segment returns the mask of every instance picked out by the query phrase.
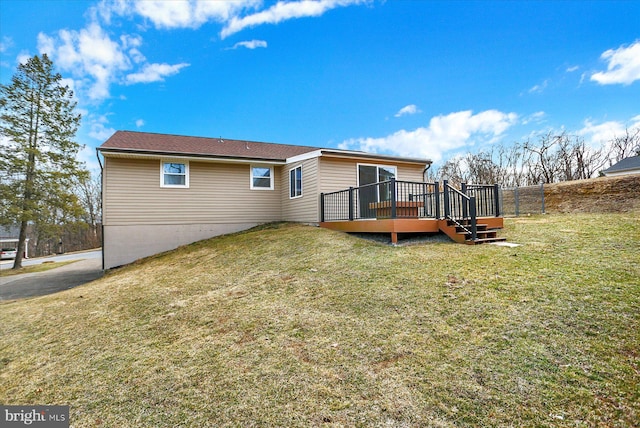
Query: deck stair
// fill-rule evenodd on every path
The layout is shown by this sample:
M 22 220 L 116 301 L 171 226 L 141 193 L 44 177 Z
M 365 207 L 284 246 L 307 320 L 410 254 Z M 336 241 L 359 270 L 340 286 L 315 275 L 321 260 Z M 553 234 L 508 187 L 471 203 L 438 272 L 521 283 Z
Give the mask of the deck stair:
M 470 220 L 464 219 L 448 219 L 439 221 L 439 229 L 456 242 L 471 245 L 496 242 L 501 242 L 506 241 L 506 238 L 500 237 L 497 236 L 498 228 L 489 228 L 489 224 L 477 223 L 476 239 L 472 240 L 471 224 Z

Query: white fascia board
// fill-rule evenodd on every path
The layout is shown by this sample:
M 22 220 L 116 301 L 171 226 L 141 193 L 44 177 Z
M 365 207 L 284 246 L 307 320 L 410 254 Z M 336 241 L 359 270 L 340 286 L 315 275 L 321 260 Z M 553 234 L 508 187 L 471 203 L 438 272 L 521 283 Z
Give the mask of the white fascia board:
M 365 152 L 359 151 L 354 151 L 335 149 L 323 149 L 322 152 L 332 156 L 341 157 L 352 157 L 368 159 L 379 159 L 389 161 L 409 163 L 428 164 L 433 164 L 432 160 L 428 159 L 408 158 L 396 156 L 372 153 Z
M 305 153 L 295 156 L 286 159 L 286 164 L 303 161 L 321 156 L 323 151 L 322 149 L 318 150 L 317 150 Z
M 314 151 L 295 156 L 287 159 L 286 162 L 288 164 L 318 157 L 329 156 L 348 158 L 382 160 L 404 163 L 430 164 L 433 162 L 429 159 L 405 158 L 396 156 L 386 155 L 357 151 L 353 151 L 337 149 L 321 149 Z

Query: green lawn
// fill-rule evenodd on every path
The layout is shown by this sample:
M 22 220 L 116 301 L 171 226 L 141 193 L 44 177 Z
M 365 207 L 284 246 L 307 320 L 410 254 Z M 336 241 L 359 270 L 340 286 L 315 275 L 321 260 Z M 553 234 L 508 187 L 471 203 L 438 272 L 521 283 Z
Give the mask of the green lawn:
M 91 284 L 51 296 L 0 304 L 0 402 L 7 404 L 70 404 L 73 427 L 328 426 L 583 426 L 634 427 L 640 419 L 640 213 L 625 214 L 553 215 L 507 220 L 503 235 L 521 247 L 471 246 L 440 242 L 393 247 L 318 228 L 281 224 L 205 241 L 115 271 Z

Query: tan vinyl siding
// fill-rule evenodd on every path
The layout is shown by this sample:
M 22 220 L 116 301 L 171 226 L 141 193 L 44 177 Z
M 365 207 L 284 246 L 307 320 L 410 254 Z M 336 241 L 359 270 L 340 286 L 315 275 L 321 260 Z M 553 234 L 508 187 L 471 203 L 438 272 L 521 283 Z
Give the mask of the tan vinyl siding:
M 318 167 L 319 163 L 318 158 L 314 158 L 290 164 L 282 167 L 281 177 L 282 197 L 282 210 L 283 220 L 313 223 L 318 221 L 319 202 L 318 179 Z M 289 184 L 290 170 L 302 165 L 302 196 L 297 198 L 290 199 L 290 182 Z
M 190 188 L 161 188 L 160 183 L 160 159 L 147 160 L 115 158 L 107 157 L 105 160 L 104 219 L 104 225 L 167 224 L 192 224 L 262 222 L 278 221 L 282 218 L 281 205 L 281 188 L 280 167 L 274 167 L 274 190 L 250 190 L 250 164 L 217 163 L 189 161 Z
M 348 159 L 338 159 L 323 157 L 320 160 L 320 185 L 319 191 L 325 193 L 342 190 L 357 186 L 357 172 L 356 161 Z
M 357 164 L 384 165 L 397 166 L 397 180 L 422 182 L 424 166 L 417 164 L 394 163 L 386 161 L 374 162 L 376 161 L 359 161 L 352 159 L 346 159 L 323 157 L 320 162 L 320 192 L 324 193 L 347 189 L 351 186 L 356 187 L 358 182 L 357 173 Z
M 404 181 L 423 182 L 423 172 L 426 165 L 424 165 L 398 164 L 398 175 L 397 179 Z

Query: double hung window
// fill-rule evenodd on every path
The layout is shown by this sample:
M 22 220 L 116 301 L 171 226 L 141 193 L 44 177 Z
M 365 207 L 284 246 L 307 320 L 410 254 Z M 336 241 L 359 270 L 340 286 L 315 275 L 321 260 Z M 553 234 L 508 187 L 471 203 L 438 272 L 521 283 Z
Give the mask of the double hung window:
M 301 197 L 302 195 L 302 166 L 299 166 L 290 170 L 290 199 Z
M 274 190 L 274 174 L 273 167 L 265 166 L 251 166 L 250 188 L 256 190 Z
M 163 161 L 161 164 L 161 187 L 170 187 L 189 188 L 189 164 L 185 162 L 171 162 Z

